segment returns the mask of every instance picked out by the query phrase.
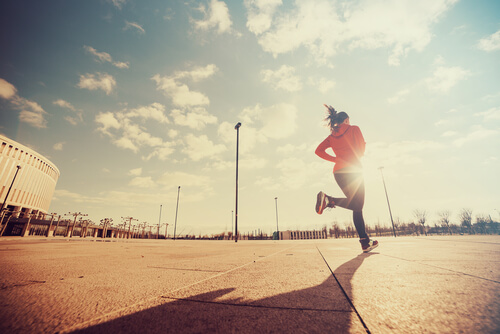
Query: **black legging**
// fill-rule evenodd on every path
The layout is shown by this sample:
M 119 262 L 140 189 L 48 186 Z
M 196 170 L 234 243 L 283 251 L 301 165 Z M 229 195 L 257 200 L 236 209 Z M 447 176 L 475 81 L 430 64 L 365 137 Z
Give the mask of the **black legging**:
M 356 230 L 360 239 L 368 238 L 365 228 L 365 223 L 363 217 L 362 211 L 364 204 L 365 190 L 363 177 L 362 173 L 353 171 L 346 168 L 337 171 L 334 173 L 334 177 L 337 183 L 342 190 L 346 197 L 346 198 L 333 198 L 335 205 L 344 208 L 348 209 L 353 211 L 353 219 Z

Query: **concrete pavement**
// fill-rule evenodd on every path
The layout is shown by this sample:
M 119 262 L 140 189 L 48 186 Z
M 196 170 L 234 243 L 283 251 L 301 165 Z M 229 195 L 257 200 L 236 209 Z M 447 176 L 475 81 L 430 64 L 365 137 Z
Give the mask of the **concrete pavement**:
M 225 241 L 121 240 L 110 242 L 39 238 L 0 238 L 0 332 L 5 333 L 164 333 L 273 333 L 498 333 L 500 329 L 500 236 L 434 236 L 424 237 L 379 238 L 380 246 L 371 253 L 363 254 L 356 239 L 341 239 L 290 241 Z

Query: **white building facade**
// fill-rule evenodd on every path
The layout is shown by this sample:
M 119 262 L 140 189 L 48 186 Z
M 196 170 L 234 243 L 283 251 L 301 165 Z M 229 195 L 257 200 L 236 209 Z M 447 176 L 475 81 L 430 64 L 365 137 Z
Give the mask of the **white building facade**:
M 58 168 L 46 158 L 33 150 L 10 139 L 0 134 L 0 203 L 4 205 L 4 209 L 15 213 L 16 216 L 26 216 L 29 214 L 33 214 L 37 216 L 42 216 L 47 213 L 54 193 L 57 181 L 60 175 Z

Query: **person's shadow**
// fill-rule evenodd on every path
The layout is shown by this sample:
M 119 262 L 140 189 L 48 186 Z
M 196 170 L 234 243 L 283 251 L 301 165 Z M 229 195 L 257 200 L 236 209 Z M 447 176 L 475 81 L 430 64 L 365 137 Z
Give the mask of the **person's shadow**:
M 332 333 L 369 332 L 360 319 L 353 307 L 351 281 L 354 274 L 366 258 L 376 253 L 361 254 L 338 267 L 329 278 L 317 286 L 252 301 L 242 301 L 238 299 L 217 299 L 235 290 L 236 288 L 221 289 L 180 299 L 165 296 L 167 300 L 173 301 L 83 329 L 73 333 L 286 333 Z

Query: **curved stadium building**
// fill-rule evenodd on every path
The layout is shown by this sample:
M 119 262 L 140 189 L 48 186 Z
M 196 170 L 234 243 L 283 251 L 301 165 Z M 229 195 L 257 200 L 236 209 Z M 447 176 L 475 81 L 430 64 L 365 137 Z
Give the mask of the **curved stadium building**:
M 28 214 L 33 214 L 36 216 L 44 216 L 48 211 L 60 173 L 57 167 L 47 159 L 35 151 L 12 140 L 0 134 L 0 203 L 5 204 L 2 206 L 16 215 L 24 216 Z

